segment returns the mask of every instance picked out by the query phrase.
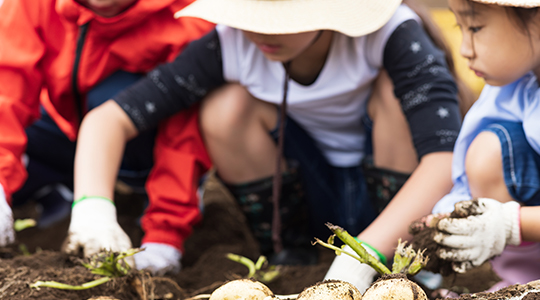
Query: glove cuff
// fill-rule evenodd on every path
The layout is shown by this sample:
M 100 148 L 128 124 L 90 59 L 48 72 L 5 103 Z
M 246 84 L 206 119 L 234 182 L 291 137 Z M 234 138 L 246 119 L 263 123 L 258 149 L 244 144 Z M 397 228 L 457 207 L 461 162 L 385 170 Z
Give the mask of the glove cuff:
M 106 197 L 100 196 L 83 196 L 80 198 L 75 200 L 72 204 L 72 208 L 74 207 L 81 202 L 85 200 L 92 199 L 100 199 L 111 202 L 114 206 L 114 202 L 110 199 Z
M 93 224 L 95 222 L 117 222 L 116 213 L 116 208 L 112 200 L 104 197 L 87 197 L 85 196 L 75 201 L 72 208 L 71 221 L 72 225 L 75 222 L 86 222 L 89 224 Z
M 521 207 L 519 203 L 515 201 L 511 201 L 504 204 L 503 205 L 508 212 L 505 216 L 506 240 L 506 245 L 511 245 L 518 246 L 521 242 L 520 214 L 520 209 Z

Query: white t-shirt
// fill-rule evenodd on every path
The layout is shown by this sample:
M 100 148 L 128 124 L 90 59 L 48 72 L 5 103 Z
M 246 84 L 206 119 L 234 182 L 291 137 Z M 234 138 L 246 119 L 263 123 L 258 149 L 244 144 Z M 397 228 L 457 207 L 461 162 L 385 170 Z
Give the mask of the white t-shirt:
M 342 167 L 358 166 L 364 155 L 365 134 L 361 122 L 361 117 L 365 114 L 366 102 L 370 95 L 373 81 L 378 75 L 383 65 L 383 54 L 387 40 L 398 26 L 404 22 L 412 19 L 421 22 L 418 16 L 407 6 L 401 5 L 387 24 L 377 31 L 368 35 L 354 38 L 335 32 L 325 65 L 315 82 L 306 86 L 291 80 L 289 84 L 288 101 L 288 114 L 297 122 L 313 137 L 331 165 Z M 240 30 L 221 25 L 216 26 L 220 39 L 223 61 L 223 71 L 226 81 L 238 82 L 247 88 L 252 95 L 261 100 L 281 105 L 283 94 L 283 84 L 285 73 L 282 63 L 268 60 L 260 50 L 244 36 Z

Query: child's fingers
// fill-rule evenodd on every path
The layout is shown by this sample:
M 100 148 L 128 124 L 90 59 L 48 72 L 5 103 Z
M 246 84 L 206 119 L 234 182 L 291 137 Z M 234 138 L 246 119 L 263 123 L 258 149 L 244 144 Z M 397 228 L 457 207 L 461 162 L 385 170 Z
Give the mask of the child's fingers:
M 433 238 L 434 241 L 443 246 L 455 249 L 466 249 L 476 247 L 478 246 L 478 240 L 474 237 L 466 235 L 451 235 L 440 232 L 435 234 Z
M 457 262 L 471 261 L 476 260 L 480 255 L 482 251 L 478 248 L 456 249 L 446 248 L 442 248 L 437 251 L 437 256 L 442 259 Z
M 437 225 L 437 229 L 443 232 L 451 234 L 462 235 L 472 235 L 477 230 L 480 220 L 474 216 L 464 218 L 444 218 L 439 221 Z

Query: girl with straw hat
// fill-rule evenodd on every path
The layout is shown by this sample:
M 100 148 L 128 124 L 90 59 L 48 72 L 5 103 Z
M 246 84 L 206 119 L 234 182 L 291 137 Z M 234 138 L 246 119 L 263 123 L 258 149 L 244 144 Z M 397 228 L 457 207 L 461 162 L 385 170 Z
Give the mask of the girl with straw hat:
M 315 248 L 310 245 L 311 237 L 329 234 L 323 223 L 330 222 L 340 225 L 363 240 L 365 247 L 383 261 L 391 254 L 399 238 L 407 238 L 407 226 L 413 220 L 430 212 L 436 201 L 449 191 L 452 150 L 461 120 L 455 83 L 442 51 L 436 47 L 422 26 L 422 22 L 416 13 L 398 0 L 373 1 L 369 0 L 199 0 L 177 13 L 177 17 L 195 17 L 218 23 L 216 30 L 192 44 L 172 63 L 156 68 L 149 76 L 88 115 L 82 125 L 77 157 L 77 197 L 103 190 L 95 180 L 108 171 L 95 165 L 117 166 L 117 155 L 126 140 L 149 128 L 154 128 L 161 121 L 200 102 L 200 126 L 208 151 L 218 175 L 238 201 L 264 253 L 269 255 L 272 263 L 313 263 Z M 372 282 L 375 272 L 369 267 L 340 256 L 334 262 L 326 277 L 348 280 L 363 290 Z M 154 168 L 154 178 L 189 178 L 173 160 Z M 377 191 L 388 199 L 406 182 L 389 204 L 369 197 L 367 182 L 381 188 Z M 170 191 L 163 196 L 172 206 L 183 207 L 181 218 L 197 207 L 191 203 L 170 202 Z M 373 150 L 376 168 L 363 163 Z M 150 210 L 160 198 L 150 195 Z M 189 234 L 189 224 L 184 224 L 178 231 Z M 109 150 L 105 154 L 95 150 L 97 146 Z
M 461 55 L 468 59 L 470 68 L 487 83 L 479 98 L 467 113 L 455 146 L 452 173 L 454 188 L 433 208 L 436 214 L 456 210 L 462 218 L 444 218 L 436 226 L 439 231 L 433 239 L 444 247 L 438 254 L 441 258 L 453 261 L 454 271 L 464 272 L 489 260 L 501 280 L 489 290 L 496 290 L 506 286 L 519 283 L 523 284 L 540 278 L 540 236 L 538 216 L 540 212 L 540 94 L 538 80 L 540 73 L 540 0 L 449 0 L 449 4 L 463 33 Z

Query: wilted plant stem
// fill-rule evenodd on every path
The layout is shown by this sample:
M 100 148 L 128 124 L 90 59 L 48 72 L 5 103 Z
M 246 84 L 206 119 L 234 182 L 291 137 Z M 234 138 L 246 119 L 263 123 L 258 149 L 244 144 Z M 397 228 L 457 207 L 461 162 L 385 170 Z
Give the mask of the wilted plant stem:
M 81 290 L 88 289 L 94 287 L 95 287 L 108 281 L 112 278 L 108 277 L 103 277 L 96 280 L 85 283 L 77 286 L 65 284 L 53 281 L 38 281 L 30 285 L 30 287 L 34 288 L 47 287 L 59 289 L 70 290 Z

